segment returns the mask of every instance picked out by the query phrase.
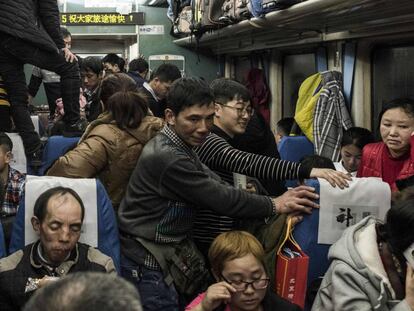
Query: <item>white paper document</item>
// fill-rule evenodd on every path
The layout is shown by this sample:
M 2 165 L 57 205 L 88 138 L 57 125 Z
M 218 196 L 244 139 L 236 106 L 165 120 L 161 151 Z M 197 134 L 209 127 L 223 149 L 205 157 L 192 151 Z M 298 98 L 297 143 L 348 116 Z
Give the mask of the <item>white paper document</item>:
M 246 175 L 235 173 L 233 173 L 234 187 L 240 189 L 246 189 L 247 187 L 247 179 Z
M 349 184 L 349 188 L 341 189 L 338 187 L 332 187 L 325 179 L 318 179 L 320 184 L 320 204 L 319 219 L 318 244 L 333 244 L 339 239 L 346 228 L 355 224 L 367 216 L 373 216 L 383 221 L 390 206 L 391 192 L 389 185 L 381 180 L 381 178 L 370 177 L 368 178 L 354 178 Z

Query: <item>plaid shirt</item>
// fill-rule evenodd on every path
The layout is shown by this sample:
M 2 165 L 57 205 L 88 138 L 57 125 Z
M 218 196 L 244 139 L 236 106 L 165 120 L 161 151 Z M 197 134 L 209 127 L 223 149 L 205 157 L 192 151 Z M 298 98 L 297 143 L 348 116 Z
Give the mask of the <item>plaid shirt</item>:
M 347 130 L 353 126 L 344 98 L 342 91 L 342 76 L 340 72 L 333 71 L 329 71 L 322 74 L 323 86 L 319 99 L 315 107 L 314 114 L 313 128 L 314 142 L 316 154 L 329 158 L 334 162 L 340 161 L 340 149 L 343 133 L 343 129 Z
M 23 191 L 26 178 L 26 174 L 23 174 L 9 166 L 9 172 L 8 177 L 7 184 L 5 188 L 5 194 L 3 203 L 1 207 L 1 211 L 0 212 L 1 216 L 11 216 L 16 214 L 18 208 L 20 196 Z

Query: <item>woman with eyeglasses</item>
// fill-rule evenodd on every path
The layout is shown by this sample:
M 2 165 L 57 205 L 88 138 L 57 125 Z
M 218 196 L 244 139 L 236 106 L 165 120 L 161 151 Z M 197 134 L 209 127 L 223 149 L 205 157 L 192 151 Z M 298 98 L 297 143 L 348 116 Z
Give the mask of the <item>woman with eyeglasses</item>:
M 201 294 L 196 298 L 186 307 L 185 311 L 272 311 L 276 310 L 291 311 L 301 310 L 299 307 L 281 298 L 268 288 L 270 281 L 264 267 L 264 251 L 262 246 L 258 240 L 251 234 L 243 231 L 230 231 L 221 234 L 214 240 L 209 250 L 208 256 L 210 261 L 212 272 L 217 282 L 209 287 L 206 292 Z

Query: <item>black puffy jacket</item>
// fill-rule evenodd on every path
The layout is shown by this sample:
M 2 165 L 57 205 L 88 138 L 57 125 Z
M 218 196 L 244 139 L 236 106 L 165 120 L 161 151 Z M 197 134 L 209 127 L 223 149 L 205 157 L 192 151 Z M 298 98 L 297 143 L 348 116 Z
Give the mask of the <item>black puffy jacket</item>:
M 4 33 L 23 40 L 32 44 L 44 50 L 59 52 L 57 48 L 61 49 L 65 46 L 60 29 L 59 12 L 57 4 L 57 0 L 0 0 L 0 32 Z

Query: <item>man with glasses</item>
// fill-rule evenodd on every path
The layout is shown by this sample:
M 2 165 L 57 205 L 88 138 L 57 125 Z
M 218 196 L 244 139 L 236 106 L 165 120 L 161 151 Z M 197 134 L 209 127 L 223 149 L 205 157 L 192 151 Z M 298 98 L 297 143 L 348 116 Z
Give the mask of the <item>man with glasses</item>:
M 164 118 L 164 111 L 166 107 L 165 100 L 168 91 L 170 87 L 173 82 L 181 77 L 181 73 L 178 67 L 172 64 L 166 63 L 159 66 L 151 76 L 150 82 L 145 82 L 140 90 L 146 96 L 148 101 L 148 105 L 153 114 L 157 117 Z
M 314 178 L 318 177 L 327 179 L 333 186 L 338 185 L 342 187 L 346 185 L 345 175 L 329 169 L 306 168 L 297 163 L 241 151 L 232 147 L 234 136 L 244 133 L 254 111 L 251 105 L 249 91 L 242 84 L 229 79 L 221 78 L 213 81 L 211 85 L 215 102 L 215 109 L 214 124 L 212 131 L 203 144 L 195 149 L 201 161 L 216 173 L 225 181 L 230 184 L 234 183 L 233 172 L 261 179 L 280 181 L 291 179 Z M 194 239 L 201 252 L 206 255 L 211 243 L 218 234 L 235 229 L 236 219 L 226 216 L 220 215 L 210 209 L 203 209 L 198 212 L 195 222 L 194 231 Z M 292 206 L 309 197 L 307 192 L 301 186 L 283 193 L 279 198 L 284 204 Z

